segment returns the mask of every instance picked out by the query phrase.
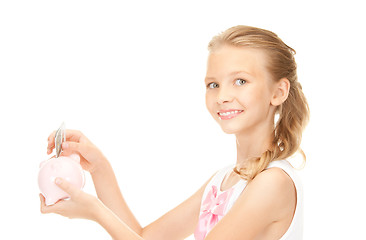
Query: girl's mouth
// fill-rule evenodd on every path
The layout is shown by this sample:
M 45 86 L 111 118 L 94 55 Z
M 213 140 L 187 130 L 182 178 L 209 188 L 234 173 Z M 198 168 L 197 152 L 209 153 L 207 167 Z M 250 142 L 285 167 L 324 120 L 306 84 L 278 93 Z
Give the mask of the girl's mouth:
M 243 112 L 243 110 L 237 110 L 231 109 L 229 110 L 221 110 L 217 112 L 218 115 L 221 120 L 226 120 L 231 119 L 237 116 Z

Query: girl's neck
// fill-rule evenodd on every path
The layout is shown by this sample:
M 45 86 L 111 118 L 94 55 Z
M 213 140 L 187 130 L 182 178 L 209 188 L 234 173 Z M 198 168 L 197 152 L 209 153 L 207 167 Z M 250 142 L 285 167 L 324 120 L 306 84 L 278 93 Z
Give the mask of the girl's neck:
M 254 131 L 236 134 L 237 158 L 237 166 L 244 166 L 247 161 L 254 157 L 260 157 L 262 153 L 268 150 L 271 146 L 272 141 L 274 136 L 273 135 L 273 126 L 268 126 Z

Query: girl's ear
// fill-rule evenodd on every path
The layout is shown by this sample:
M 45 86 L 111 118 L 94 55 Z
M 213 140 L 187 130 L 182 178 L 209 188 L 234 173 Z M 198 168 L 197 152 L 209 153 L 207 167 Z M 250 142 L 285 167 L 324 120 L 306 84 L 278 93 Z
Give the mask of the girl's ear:
M 282 78 L 275 84 L 274 93 L 274 94 L 271 100 L 271 104 L 274 106 L 278 106 L 282 104 L 287 98 L 289 93 L 290 87 L 290 81 L 286 78 Z

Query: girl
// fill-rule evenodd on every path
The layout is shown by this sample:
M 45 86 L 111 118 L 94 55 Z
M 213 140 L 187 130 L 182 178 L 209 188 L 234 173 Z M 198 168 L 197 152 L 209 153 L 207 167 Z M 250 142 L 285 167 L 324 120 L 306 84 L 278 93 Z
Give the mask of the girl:
M 214 37 L 209 44 L 209 53 L 205 83 L 207 87 L 206 96 L 206 105 L 209 112 L 225 133 L 236 135 L 237 155 L 236 163 L 217 172 L 194 194 L 181 204 L 146 227 L 141 227 L 128 207 L 120 191 L 111 166 L 99 149 L 95 146 L 79 131 L 67 130 L 67 140 L 62 146 L 65 156 L 76 151 L 81 157 L 82 168 L 90 172 L 95 186 L 98 198 L 94 197 L 75 188 L 63 179 L 56 179 L 55 183 L 72 197 L 68 200 L 62 200 L 52 206 L 46 206 L 41 194 L 41 213 L 56 213 L 71 218 L 84 218 L 94 220 L 106 229 L 113 239 L 151 239 L 166 240 L 183 239 L 193 233 L 197 240 L 213 240 L 278 239 L 297 240 L 302 239 L 302 192 L 301 185 L 292 167 L 286 159 L 299 151 L 305 156 L 300 148 L 302 132 L 308 120 L 309 108 L 300 84 L 297 80 L 296 65 L 294 58 L 295 51 L 284 43 L 276 34 L 266 30 L 245 26 L 236 26 Z M 51 154 L 54 146 L 54 132 L 48 139 L 48 154 Z

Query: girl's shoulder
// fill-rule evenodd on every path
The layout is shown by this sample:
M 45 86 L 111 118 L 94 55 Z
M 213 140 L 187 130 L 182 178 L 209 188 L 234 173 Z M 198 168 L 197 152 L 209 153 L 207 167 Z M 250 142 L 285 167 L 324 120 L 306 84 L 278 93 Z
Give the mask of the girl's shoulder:
M 282 220 L 288 216 L 293 214 L 296 207 L 296 187 L 291 177 L 279 167 L 270 167 L 258 174 L 252 181 L 248 183 L 242 194 L 238 199 L 238 205 L 242 204 L 250 206 L 251 209 L 255 211 L 264 211 L 267 215 L 266 220 L 269 223 Z
M 253 191 L 262 191 L 262 195 L 263 194 L 267 195 L 271 191 L 271 199 L 276 199 L 275 202 L 285 207 L 288 201 L 294 202 L 296 203 L 299 193 L 302 192 L 302 185 L 300 180 L 295 170 L 291 164 L 286 160 L 277 160 L 270 163 L 266 169 L 257 175 L 247 187 L 251 187 Z
M 292 166 L 288 160 L 284 159 L 285 160 L 278 160 L 272 161 L 262 173 L 259 174 L 261 174 L 268 171 L 268 170 L 272 170 L 277 169 L 279 174 L 282 173 L 282 175 L 286 174 L 289 178 L 288 180 L 291 180 L 298 193 L 298 196 L 300 193 L 301 195 L 303 190 L 302 183 L 301 179 L 298 174 L 298 170 Z
M 279 167 L 270 167 L 257 175 L 253 180 L 248 183 L 232 207 L 212 231 L 212 235 L 232 232 L 236 232 L 240 235 L 247 235 L 248 239 L 253 238 L 266 231 L 267 227 L 274 223 L 277 223 L 276 228 L 270 231 L 280 231 L 284 234 L 291 221 L 296 205 L 296 191 L 291 178 Z
M 290 189 L 296 190 L 293 179 L 285 169 L 277 165 L 275 166 L 271 166 L 266 169 L 260 173 L 248 184 L 246 188 L 252 188 L 251 191 L 256 191 L 261 192 L 264 194 L 268 194 L 268 190 L 272 192 L 272 194 L 277 194 L 271 196 L 275 197 L 277 195 L 282 195 Z

